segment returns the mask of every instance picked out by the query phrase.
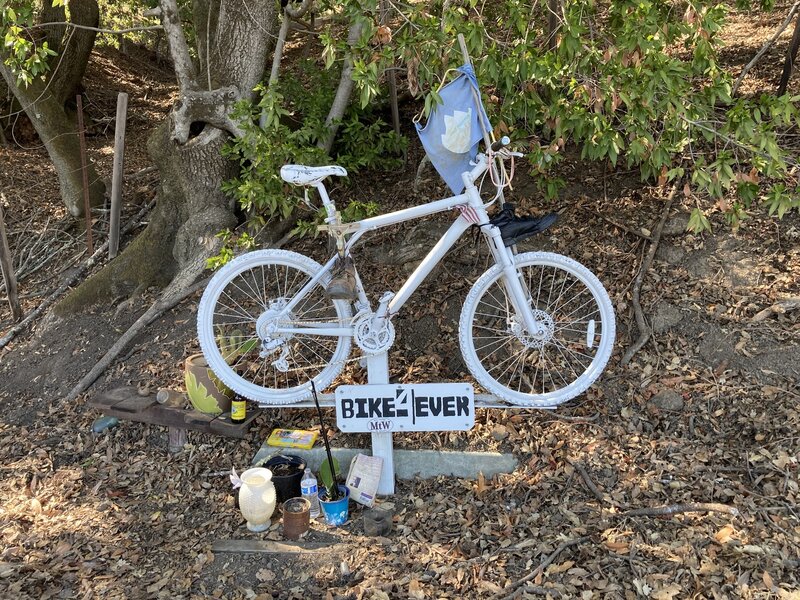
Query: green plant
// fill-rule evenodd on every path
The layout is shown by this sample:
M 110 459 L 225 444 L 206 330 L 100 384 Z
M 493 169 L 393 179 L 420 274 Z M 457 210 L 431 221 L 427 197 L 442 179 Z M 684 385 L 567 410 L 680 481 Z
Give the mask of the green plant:
M 41 41 L 39 36 L 32 28 L 34 24 L 35 10 L 34 3 L 29 0 L 8 0 L 0 8 L 0 33 L 3 39 L 3 47 L 0 51 L 0 57 L 4 57 L 4 62 L 16 76 L 18 85 L 27 87 L 35 78 L 42 77 L 50 68 L 48 58 L 57 54 L 49 48 L 48 41 Z M 64 0 L 52 0 L 52 6 L 64 6 Z
M 280 178 L 280 167 L 288 163 L 319 165 L 333 161 L 347 169 L 349 173 L 356 173 L 363 169 L 397 167 L 408 143 L 370 110 L 351 105 L 343 120 L 332 158 L 316 146 L 316 142 L 325 131 L 325 118 L 333 96 L 334 84 L 333 73 L 317 69 L 313 61 L 300 62 L 298 74 L 267 89 L 263 86 L 258 87 L 259 99 L 257 103 L 240 103 L 235 114 L 244 134 L 227 145 L 223 152 L 239 163 L 239 175 L 224 185 L 224 190 L 235 198 L 246 217 L 246 232 L 236 233 L 226 231 L 219 234 L 224 243 L 221 253 L 207 261 L 210 268 L 217 268 L 231 259 L 237 249 L 250 249 L 255 242 L 253 234 L 276 219 L 285 219 L 302 210 L 302 190 L 287 184 Z M 354 220 L 377 212 L 376 203 L 354 201 L 342 210 L 345 219 Z M 297 236 L 316 232 L 317 214 L 310 220 L 299 220 L 294 232 Z M 264 124 L 258 124 L 263 114 Z
M 340 473 L 340 466 L 338 461 L 335 457 L 331 457 L 333 464 L 333 468 L 327 458 L 321 465 L 319 471 L 319 477 L 320 481 L 327 491 L 330 496 L 336 484 L 335 473 Z
M 247 336 L 238 328 L 226 333 L 220 325 L 217 330 L 216 340 L 226 364 L 233 365 L 237 358 L 246 354 L 256 348 L 259 344 L 259 340 L 251 336 Z
M 407 25 L 394 37 L 398 53 L 407 67 L 410 86 L 425 91 L 425 109 L 433 105 L 442 74 L 462 61 L 454 42 L 458 33 L 464 33 L 490 117 L 498 131 L 529 144 L 528 158 L 546 196 L 554 197 L 562 183 L 550 173 L 562 159 L 565 145 L 575 143 L 584 159 L 638 168 L 643 180 L 661 185 L 684 180 L 687 194 L 697 201 L 699 214 L 691 223 L 700 230 L 710 227 L 706 212 L 719 209 L 734 228 L 746 217 L 757 195 L 766 191 L 767 205 L 777 216 L 797 207 L 770 190 L 775 183 L 797 186 L 796 161 L 783 136 L 800 124 L 799 97 L 766 95 L 750 99 L 731 97 L 731 76 L 718 63 L 719 34 L 726 20 L 726 6 L 706 0 L 690 0 L 679 8 L 667 0 L 577 1 L 563 3 L 556 32 L 549 31 L 547 9 L 533 10 L 518 0 L 486 4 L 470 0 L 448 4 L 446 10 L 423 3 L 408 6 Z M 772 2 L 760 2 L 759 8 L 768 8 Z M 375 64 L 382 64 L 383 56 L 374 57 Z M 739 7 L 749 7 L 751 2 L 740 1 Z

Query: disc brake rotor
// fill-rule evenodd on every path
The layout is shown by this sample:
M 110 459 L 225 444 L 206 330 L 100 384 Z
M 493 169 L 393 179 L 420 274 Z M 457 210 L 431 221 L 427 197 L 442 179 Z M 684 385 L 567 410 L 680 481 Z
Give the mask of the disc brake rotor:
M 527 331 L 523 323 L 514 316 L 510 317 L 509 332 L 515 336 L 525 347 L 533 349 L 542 349 L 553 337 L 555 328 L 555 324 L 551 316 L 544 311 L 535 308 L 532 312 L 533 319 L 536 324 L 537 330 L 533 336 Z

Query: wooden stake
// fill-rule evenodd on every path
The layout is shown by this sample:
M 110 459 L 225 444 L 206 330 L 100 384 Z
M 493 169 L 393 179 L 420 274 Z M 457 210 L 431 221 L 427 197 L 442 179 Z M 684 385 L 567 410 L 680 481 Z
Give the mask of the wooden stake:
M 117 255 L 119 248 L 119 235 L 123 180 L 126 122 L 128 99 L 128 93 L 121 92 L 118 94 L 115 133 L 115 143 L 113 167 L 109 232 L 109 259 L 113 259 Z
M 84 198 L 84 204 L 88 253 L 91 257 L 93 250 L 91 212 L 89 192 L 88 171 L 85 136 L 82 103 L 82 99 L 80 95 L 76 95 L 78 123 L 78 130 L 80 144 L 83 186 Z
M 14 321 L 18 321 L 22 319 L 23 313 L 18 296 L 16 280 L 13 270 L 12 258 L 6 235 L 2 204 L 5 199 L 4 195 L 0 194 L 0 266 L 8 295 L 8 299 L 11 309 Z

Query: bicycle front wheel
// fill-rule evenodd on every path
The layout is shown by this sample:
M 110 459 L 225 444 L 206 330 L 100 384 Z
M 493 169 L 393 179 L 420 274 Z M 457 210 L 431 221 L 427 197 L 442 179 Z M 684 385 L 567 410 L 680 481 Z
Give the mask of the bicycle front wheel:
M 612 352 L 615 333 L 615 316 L 609 296 L 596 276 L 584 266 L 562 255 L 544 252 L 530 252 L 515 256 L 516 268 L 537 325 L 537 330 L 532 336 L 527 330 L 521 317 L 516 315 L 500 266 L 496 265 L 481 276 L 468 294 L 462 311 L 459 328 L 461 349 L 468 368 L 479 383 L 490 393 L 517 405 L 547 407 L 558 405 L 584 392 L 601 374 Z
M 308 257 L 289 251 L 268 249 L 247 253 L 226 264 L 211 279 L 200 301 L 197 320 L 199 341 L 209 366 L 219 379 L 237 393 L 263 404 L 285 404 L 301 401 L 311 396 L 311 379 L 319 391 L 329 386 L 342 369 L 350 353 L 351 339 L 349 335 L 335 336 L 301 332 L 303 327 L 333 328 L 349 326 L 352 310 L 346 301 L 331 299 L 324 290 L 325 280 L 320 281 L 288 313 L 284 308 L 323 267 Z M 290 333 L 277 331 L 292 328 Z

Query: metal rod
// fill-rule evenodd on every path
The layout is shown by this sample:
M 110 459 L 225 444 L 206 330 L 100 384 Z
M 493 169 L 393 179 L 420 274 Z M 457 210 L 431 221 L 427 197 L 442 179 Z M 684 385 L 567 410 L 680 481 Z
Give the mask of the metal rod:
M 333 482 L 333 490 L 327 490 L 328 498 L 333 501 L 338 500 L 340 497 L 337 481 L 337 476 L 329 443 L 321 409 L 318 398 L 314 381 L 312 378 L 311 383 L 312 391 L 320 423 L 321 431 L 327 455 Z
M 81 95 L 76 95 L 78 123 L 78 132 L 80 144 L 81 156 L 81 165 L 83 186 L 84 198 L 84 205 L 88 253 L 91 257 L 93 250 L 91 212 L 89 190 L 87 155 L 84 127 L 83 111 Z

